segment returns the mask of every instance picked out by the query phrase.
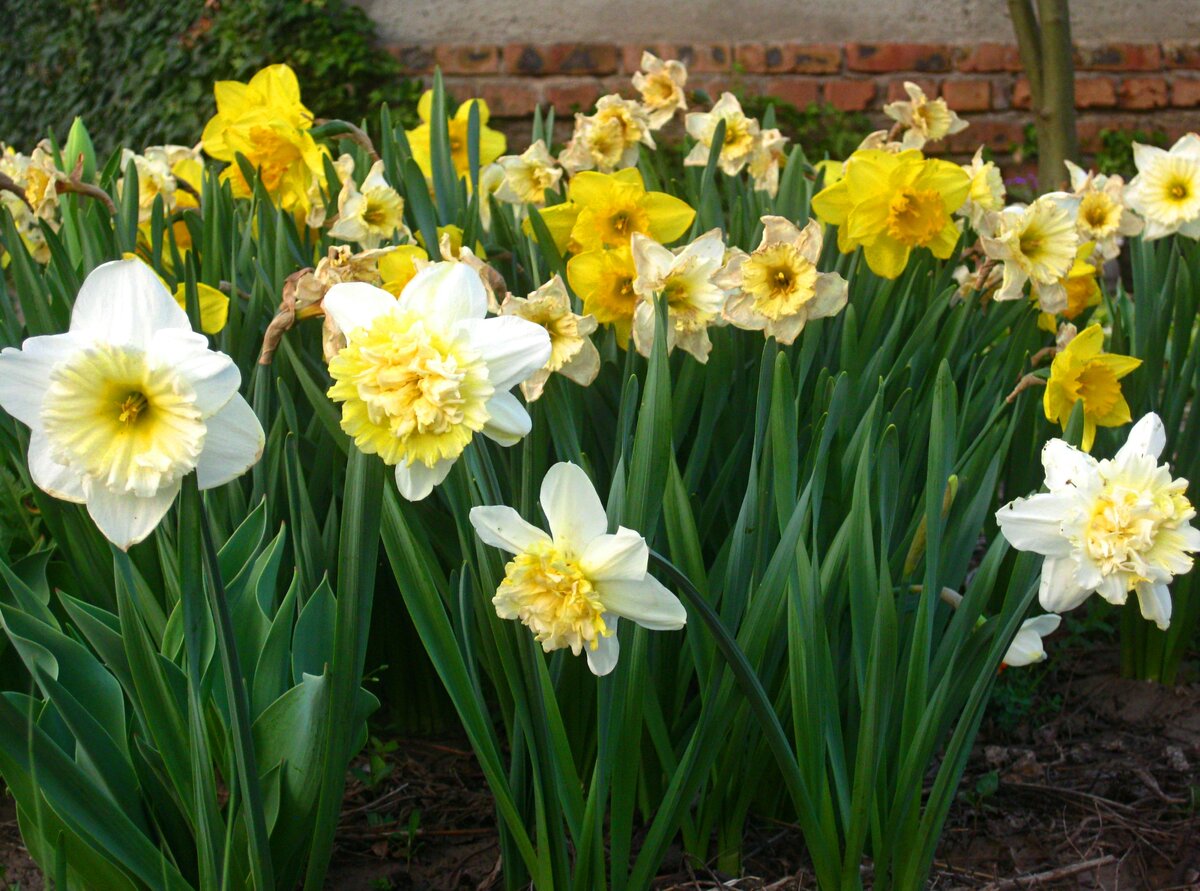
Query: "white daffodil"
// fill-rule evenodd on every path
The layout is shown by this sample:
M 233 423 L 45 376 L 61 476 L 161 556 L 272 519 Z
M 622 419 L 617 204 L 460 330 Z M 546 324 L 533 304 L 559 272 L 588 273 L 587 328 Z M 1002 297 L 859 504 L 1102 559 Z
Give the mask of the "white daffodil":
M 969 125 L 949 108 L 944 98 L 929 100 L 921 88 L 913 82 L 904 82 L 904 88 L 909 96 L 909 101 L 896 101 L 884 106 L 883 113 L 905 127 L 901 142 L 903 149 L 921 149 L 928 142 L 937 142 L 949 135 L 963 131 Z
M 668 307 L 667 334 L 668 353 L 677 346 L 705 363 L 712 346 L 707 331 L 709 325 L 721 322 L 721 313 L 726 297 L 725 291 L 713 281 L 724 259 L 725 246 L 719 228 L 706 233 L 676 253 L 649 238 L 637 233 L 632 236 L 631 247 L 636 273 L 632 288 L 638 299 L 633 318 L 633 335 L 636 347 L 644 355 L 649 356 L 655 333 L 656 298 L 665 295 Z
M 1003 263 L 1003 281 L 995 296 L 995 300 L 1016 300 L 1024 297 L 1024 285 L 1028 280 L 1042 310 L 1049 313 L 1059 313 L 1067 307 L 1067 292 L 1063 283 L 1075 262 L 1078 240 L 1075 222 L 1067 205 L 1069 197 L 1062 192 L 1044 194 L 1028 206 L 1019 205 L 1008 207 L 998 213 L 985 215 L 982 223 L 981 242 L 986 256 Z
M 83 504 L 104 535 L 123 550 L 147 537 L 174 502 L 184 476 L 195 470 L 201 490 L 218 486 L 240 476 L 259 459 L 264 443 L 263 430 L 251 408 L 237 392 L 241 375 L 229 356 L 209 350 L 207 338 L 191 329 L 186 315 L 151 269 L 140 261 L 113 261 L 96 268 L 86 279 L 75 301 L 68 333 L 35 337 L 0 353 L 0 406 L 30 428 L 29 466 L 34 483 L 56 498 Z
M 1021 625 L 1003 658 L 1002 664 L 1009 667 L 1022 667 L 1042 661 L 1047 657 L 1041 640 L 1057 630 L 1061 622 L 1061 616 L 1050 613 L 1025 620 Z
M 508 391 L 543 366 L 550 358 L 550 339 L 542 327 L 517 317 L 487 318 L 487 295 L 478 274 L 463 263 L 440 262 L 417 273 L 397 297 L 366 283 L 337 284 L 324 297 L 323 308 L 348 341 L 328 363 L 334 382 L 327 395 L 343 405 L 341 425 L 362 452 L 377 455 L 394 467 L 399 492 L 410 501 L 422 500 L 441 482 L 477 432 L 503 445 L 513 445 L 529 432 L 532 423 L 523 405 Z
M 748 172 L 753 181 L 754 190 L 767 192 L 772 198 L 778 194 L 780 170 L 785 161 L 783 149 L 788 140 L 777 127 L 760 131 L 755 141 L 748 164 Z
M 968 219 L 976 232 L 981 231 L 985 214 L 999 211 L 1003 208 L 1006 194 L 1001 173 L 994 163 L 983 159 L 983 149 L 981 145 L 976 151 L 969 165 L 963 165 L 963 169 L 970 178 L 970 188 L 967 199 L 956 213 Z
M 1189 524 L 1196 512 L 1186 497 L 1187 480 L 1172 478 L 1168 466 L 1156 463 L 1166 441 L 1159 417 L 1151 412 L 1134 425 L 1127 440 L 1112 460 L 1098 460 L 1059 439 L 1049 440 L 1042 453 L 1048 492 L 1014 500 L 995 514 L 1003 535 L 1017 549 L 1044 554 L 1039 596 L 1042 607 L 1057 614 L 1075 608 L 1094 592 L 1113 604 L 1124 604 L 1130 591 L 1137 593 L 1142 615 L 1163 630 L 1169 626 L 1171 603 L 1168 587 L 1174 576 L 1188 572 L 1193 564 L 1191 553 L 1200 550 L 1200 531 Z
M 719 151 L 718 165 L 722 171 L 731 176 L 737 175 L 749 162 L 759 135 L 760 126 L 758 121 L 745 115 L 739 101 L 732 93 L 725 92 L 708 113 L 688 113 L 685 119 L 687 133 L 697 141 L 684 160 L 685 165 L 702 166 L 707 164 L 715 131 L 721 121 L 725 122 L 724 139 Z
M 687 615 L 679 599 L 647 572 L 649 551 L 646 541 L 638 532 L 624 527 L 609 535 L 607 517 L 599 496 L 583 469 L 564 461 L 551 467 L 541 484 L 540 503 L 551 530 L 549 534 L 525 521 L 514 509 L 504 506 L 474 507 L 469 518 L 482 542 L 515 555 L 492 601 L 501 619 L 517 619 L 532 631 L 546 652 L 569 647 L 575 655 L 585 651 L 590 671 L 601 677 L 612 671 L 618 661 L 617 621 L 623 617 L 651 630 L 675 630 L 685 626 Z
M 355 185 L 353 177 L 348 177 L 343 184 L 338 201 L 338 217 L 329 231 L 330 236 L 339 240 L 357 242 L 367 249 L 374 249 L 386 240 L 390 240 L 398 233 L 405 236 L 409 233 L 403 219 L 404 200 L 387 182 L 383 173 L 383 161 L 377 161 L 372 166 L 360 189 Z
M 347 153 L 343 153 L 332 164 L 337 180 L 336 184 L 331 182 L 327 184 L 317 177 L 311 177 L 306 193 L 309 209 L 304 223 L 310 228 L 319 229 L 324 227 L 329 213 L 325 197 L 327 188 L 331 196 L 335 187 L 338 192 L 339 200 L 347 182 L 353 180 L 355 169 L 355 162 L 353 157 Z
M 1176 233 L 1195 239 L 1200 238 L 1200 135 L 1189 133 L 1178 140 L 1169 151 L 1135 142 L 1133 146 L 1134 162 L 1138 171 L 1125 189 L 1125 202 L 1145 220 L 1144 239 L 1150 240 Z
M 1106 261 L 1118 256 L 1122 239 L 1140 233 L 1145 223 L 1124 204 L 1125 183 L 1119 175 L 1108 176 L 1085 171 L 1067 159 L 1065 163 L 1070 176 L 1075 219 L 1080 241 L 1093 244 L 1097 253 Z
M 572 309 L 569 294 L 560 276 L 556 276 L 523 299 L 509 295 L 499 309 L 499 314 L 517 316 L 539 325 L 547 331 L 551 345 L 551 355 L 547 364 L 521 383 L 521 390 L 528 402 L 539 398 L 551 374 L 558 373 L 582 386 L 589 386 L 597 375 L 601 364 L 599 353 L 589 336 L 597 329 L 597 321 L 593 316 L 576 314 Z
M 598 99 L 595 114 L 588 116 L 577 114 L 574 134 L 559 159 L 561 166 L 573 175 L 584 170 L 597 170 L 602 173 L 611 173 L 618 169 L 633 167 L 637 164 L 640 144 L 652 149 L 655 145 L 646 110 L 636 101 L 624 99 L 615 93 Z
M 145 149 L 143 154 L 139 155 L 128 149 L 122 149 L 121 170 L 126 171 L 131 160 L 134 164 L 138 186 L 139 223 L 144 224 L 150 222 L 156 199 L 161 196 L 164 207 L 164 212 L 169 213 L 174 209 L 177 185 L 165 147 L 151 147 Z M 124 194 L 126 177 L 122 176 L 118 184 L 119 194 Z
M 633 75 L 632 84 L 642 97 L 642 104 L 648 114 L 649 125 L 652 130 L 659 130 L 672 119 L 677 110 L 686 110 L 687 106 L 683 88 L 687 80 L 687 69 L 679 60 L 664 61 L 648 51 L 643 51 L 640 70 Z
M 498 200 L 518 205 L 531 204 L 541 207 L 546 203 L 546 192 L 557 187 L 563 172 L 548 151 L 544 142 L 539 138 L 521 155 L 501 157 L 497 162 L 504 171 L 504 181 L 495 193 Z

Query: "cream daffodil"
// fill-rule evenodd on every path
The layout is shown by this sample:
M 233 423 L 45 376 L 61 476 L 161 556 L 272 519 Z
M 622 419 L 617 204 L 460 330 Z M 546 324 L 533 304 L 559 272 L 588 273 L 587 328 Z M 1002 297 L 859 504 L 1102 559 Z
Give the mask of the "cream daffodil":
M 574 135 L 558 159 L 563 168 L 572 174 L 587 170 L 596 170 L 602 173 L 611 173 L 620 168 L 629 168 L 637 164 L 640 145 L 655 146 L 646 112 L 637 102 L 612 94 L 599 98 L 594 115 L 576 114 Z
M 537 139 L 522 155 L 501 157 L 497 162 L 503 170 L 504 178 L 496 193 L 497 200 L 518 205 L 531 204 L 540 207 L 546 205 L 547 191 L 557 188 L 563 172 L 547 149 L 543 140 Z
M 1002 660 L 1002 665 L 1009 667 L 1024 667 L 1045 660 L 1046 656 L 1042 640 L 1057 630 L 1061 622 L 1061 617 L 1053 613 L 1048 613 L 1023 621 Z
M 1017 300 L 1023 298 L 1025 282 L 1030 282 L 1032 290 L 1042 310 L 1048 313 L 1058 313 L 1067 307 L 1067 295 L 1063 282 L 1074 263 L 1079 241 L 1066 193 L 1047 193 L 1028 206 L 1014 205 L 985 218 L 981 240 L 985 255 L 1003 264 L 1003 283 L 994 298 L 998 300 Z
M 394 465 L 399 492 L 410 501 L 422 500 L 443 480 L 476 433 L 482 433 L 505 447 L 513 445 L 530 431 L 530 416 L 509 390 L 545 365 L 551 354 L 550 339 L 543 327 L 517 317 L 487 318 L 487 297 L 478 275 L 463 264 L 444 262 L 421 269 L 396 298 L 384 290 L 363 283 L 334 285 L 324 297 L 324 311 L 346 337 L 346 346 L 330 359 L 329 370 L 334 382 L 327 395 L 342 405 L 341 425 L 360 450 Z
M 1188 133 L 1177 141 L 1169 150 L 1133 142 L 1134 162 L 1138 171 L 1125 190 L 1125 202 L 1145 220 L 1143 237 L 1148 241 L 1177 233 L 1193 239 L 1200 239 L 1200 134 Z
M 632 285 L 638 299 L 633 320 L 633 338 L 638 351 L 648 357 L 655 337 L 656 300 L 661 296 L 666 300 L 668 317 L 666 325 L 668 354 L 677 346 L 704 363 L 712 347 L 707 331 L 710 324 L 720 324 L 726 293 L 713 281 L 723 262 L 725 248 L 721 231 L 715 228 L 675 252 L 640 234 L 633 235 L 631 250 L 637 274 Z
M 649 128 L 658 131 L 671 120 L 677 111 L 686 111 L 687 106 L 684 90 L 688 74 L 685 66 L 678 60 L 664 61 L 648 51 L 643 51 L 639 71 L 633 74 L 632 84 L 641 96 L 642 106 L 647 111 Z
M 759 135 L 760 128 L 758 121 L 745 115 L 737 98 L 731 93 L 725 91 L 709 113 L 688 113 L 685 122 L 688 134 L 697 141 L 683 161 L 685 165 L 702 166 L 707 164 L 716 128 L 722 120 L 725 124 L 724 139 L 719 151 L 718 165 L 723 172 L 732 176 L 738 174 L 749 162 Z
M 1058 614 L 1079 606 L 1094 592 L 1113 604 L 1124 604 L 1130 592 L 1136 592 L 1142 615 L 1163 630 L 1169 626 L 1172 608 L 1168 586 L 1175 576 L 1188 572 L 1194 563 L 1191 554 L 1200 549 L 1200 531 L 1190 524 L 1196 513 L 1186 496 L 1187 480 L 1172 478 L 1169 466 L 1157 462 L 1166 441 L 1162 421 L 1152 412 L 1139 420 L 1114 458 L 1100 461 L 1058 439 L 1051 439 L 1041 451 L 1048 492 L 1017 499 L 995 513 L 1003 536 L 1017 549 L 1045 555 L 1038 595 L 1043 608 Z
M 545 652 L 568 648 L 576 655 L 585 653 L 590 670 L 599 677 L 612 671 L 618 660 L 617 622 L 623 617 L 651 630 L 678 630 L 686 625 L 687 614 L 680 600 L 648 572 L 649 550 L 645 539 L 637 531 L 620 526 L 610 535 L 604 506 L 583 469 L 564 461 L 551 467 L 543 480 L 539 500 L 551 530 L 549 534 L 525 521 L 514 509 L 504 506 L 475 506 L 468 516 L 481 541 L 516 556 L 505 566 L 505 575 L 492 600 L 500 619 L 516 619 L 532 631 Z
M 1139 234 L 1145 225 L 1125 204 L 1125 183 L 1119 175 L 1108 176 L 1086 171 L 1066 159 L 1073 196 L 1075 221 L 1081 242 L 1091 243 L 1104 260 L 1112 259 L 1118 256 L 1122 239 Z
M 780 169 L 785 161 L 784 147 L 788 140 L 777 128 L 760 131 L 755 143 L 748 164 L 748 171 L 756 190 L 766 192 L 773 198 L 778 194 Z
M 811 219 L 803 230 L 781 216 L 764 216 L 762 220 L 764 231 L 760 245 L 749 255 L 737 248 L 731 250 L 716 283 L 730 294 L 723 311 L 724 318 L 734 326 L 748 330 L 760 330 L 784 344 L 791 344 L 810 319 L 832 316 L 846 306 L 848 290 L 847 281 L 836 273 L 821 273 L 816 268 L 822 245 L 821 226 Z
M 902 148 L 907 149 L 911 148 L 920 149 L 928 142 L 936 142 L 966 129 L 968 124 L 950 109 L 943 98 L 930 100 L 919 86 L 912 82 L 904 82 L 904 88 L 909 97 L 909 101 L 898 101 L 886 104 L 883 109 L 884 114 L 896 121 L 905 128 L 901 141 Z
M 134 164 L 138 188 L 139 223 L 143 225 L 150 222 L 156 199 L 162 197 L 164 212 L 169 213 L 174 209 L 177 186 L 166 151 L 160 147 L 149 147 L 140 155 L 128 149 L 122 149 L 121 170 L 126 171 L 130 162 Z M 119 195 L 124 193 L 126 176 L 122 176 L 118 182 Z
M 0 406 L 30 428 L 29 465 L 33 483 L 56 498 L 83 504 L 104 535 L 123 550 L 149 536 L 173 503 L 185 476 L 194 471 L 201 490 L 219 486 L 241 475 L 259 459 L 264 443 L 263 430 L 253 411 L 238 393 L 241 375 L 229 356 L 209 350 L 207 338 L 191 329 L 186 316 L 151 269 L 138 260 L 106 262 L 88 275 L 76 299 L 68 333 L 30 338 L 19 349 L 7 348 L 0 355 Z
M 326 183 L 314 179 L 310 182 L 308 198 L 309 208 L 305 221 L 306 226 L 319 230 L 325 226 L 329 213 L 326 202 L 325 189 L 329 187 L 331 197 L 335 188 L 339 199 L 348 182 L 352 182 L 355 170 L 355 161 L 351 155 L 344 153 L 331 163 L 336 177 L 336 183 Z
M 383 173 L 383 161 L 376 161 L 359 189 L 351 176 L 344 183 L 338 199 L 338 217 L 329 231 L 331 237 L 345 241 L 357 242 L 367 249 L 377 248 L 382 241 L 394 239 L 398 234 L 407 239 L 409 232 L 403 218 L 404 200 L 387 182 Z
M 979 146 L 970 163 L 962 168 L 971 181 L 967 199 L 957 212 L 969 221 L 973 229 L 978 233 L 983 227 L 986 214 L 1000 211 L 1004 206 L 1006 192 L 1000 171 L 994 163 L 983 159 L 983 147 Z
M 561 278 L 556 276 L 523 299 L 509 294 L 500 308 L 500 316 L 516 316 L 542 326 L 549 336 L 551 347 L 550 358 L 546 365 L 520 384 L 523 395 L 529 403 L 539 398 L 551 374 L 558 373 L 582 386 L 588 386 L 597 376 L 600 366 L 599 352 L 590 339 L 598 324 L 594 316 L 574 314 L 566 287 Z

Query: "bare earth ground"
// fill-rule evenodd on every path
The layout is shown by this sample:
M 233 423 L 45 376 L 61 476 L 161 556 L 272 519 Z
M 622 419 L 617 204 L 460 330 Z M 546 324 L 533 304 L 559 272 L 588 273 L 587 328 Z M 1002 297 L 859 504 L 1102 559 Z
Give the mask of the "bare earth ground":
M 1032 888 L 1161 891 L 1200 889 L 1200 682 L 1168 688 L 1116 678 L 1115 653 L 1090 653 L 1060 660 L 1013 722 L 989 718 L 977 743 L 939 848 L 931 889 L 1001 891 Z M 391 771 L 370 788 L 357 778 L 349 786 L 334 866 L 326 887 L 340 891 L 488 889 L 501 887 L 493 810 L 483 777 L 461 741 L 401 740 L 393 752 L 376 754 Z M 800 833 L 784 824 L 752 826 L 746 849 L 746 878 L 732 879 L 717 874 L 710 865 L 676 855 L 670 859 L 656 888 L 797 891 L 816 887 L 807 868 Z M 0 888 L 42 889 L 42 880 L 22 850 L 10 802 L 0 814 L 0 862 L 6 867 Z

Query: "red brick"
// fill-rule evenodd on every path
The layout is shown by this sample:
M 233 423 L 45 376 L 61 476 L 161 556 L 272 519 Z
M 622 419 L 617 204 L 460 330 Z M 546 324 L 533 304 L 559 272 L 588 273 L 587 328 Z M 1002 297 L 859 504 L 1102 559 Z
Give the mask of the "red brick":
M 784 76 L 769 78 L 766 91 L 772 97 L 802 109 L 819 101 L 819 85 L 821 81 L 815 78 Z
M 876 93 L 876 85 L 874 81 L 868 80 L 831 80 L 824 83 L 824 98 L 840 110 L 849 111 L 860 111 L 869 109 L 873 106 Z
M 553 106 L 558 115 L 567 115 L 579 112 L 587 114 L 592 111 L 598 99 L 607 92 L 602 81 L 594 78 L 574 78 L 557 77 L 546 79 L 543 83 L 543 101 Z
M 1115 71 L 1146 71 L 1159 70 L 1163 64 L 1162 54 L 1157 44 L 1135 44 L 1115 43 L 1113 44 L 1083 45 L 1075 47 L 1075 62 L 1077 67 L 1082 70 Z
M 622 50 L 623 69 L 628 75 L 639 69 L 643 50 L 647 50 L 665 60 L 677 59 L 683 63 L 692 74 L 715 73 L 724 73 L 730 71 L 733 63 L 733 49 L 729 43 L 695 44 L 659 43 L 642 43 L 626 45 Z
M 1136 77 L 1123 80 L 1119 90 L 1119 103 L 1121 107 L 1135 109 L 1147 109 L 1163 107 L 1167 106 L 1167 81 L 1161 77 Z
M 731 91 L 736 87 L 743 89 L 750 87 L 749 92 L 754 92 L 753 87 L 755 82 L 742 78 L 736 81 L 730 76 L 713 75 L 699 78 L 690 78 L 686 86 L 689 91 L 702 91 L 708 94 L 714 104 L 723 92 Z M 692 110 L 703 110 L 701 109 L 688 109 Z
M 1167 67 L 1172 68 L 1200 68 L 1200 41 L 1165 41 L 1162 46 L 1164 60 Z
M 988 80 L 980 79 L 972 80 L 947 80 L 942 83 L 941 94 L 951 109 L 960 112 L 969 112 L 986 111 L 991 107 L 992 85 Z
M 500 61 L 500 48 L 494 45 L 444 45 L 434 48 L 434 58 L 437 66 L 447 75 L 466 74 L 489 74 L 498 72 Z
M 783 67 L 776 70 L 782 72 L 814 74 L 823 74 L 836 73 L 841 70 L 842 59 L 841 46 L 834 44 L 816 44 L 786 43 L 781 46 L 784 59 Z M 775 71 L 776 69 L 770 67 L 768 58 L 768 70 Z
M 1200 106 L 1200 79 L 1177 76 L 1172 80 L 1171 89 L 1171 104 L 1177 107 L 1185 107 Z
M 590 74 L 597 75 L 612 74 L 617 71 L 619 54 L 617 48 L 610 44 L 575 43 L 543 44 L 510 44 L 504 47 L 502 69 L 507 73 L 536 76 L 554 74 Z
M 1076 107 L 1082 109 L 1092 108 L 1113 107 L 1117 104 L 1117 94 L 1114 82 L 1110 79 L 1101 77 L 1084 77 L 1076 79 L 1074 87 Z M 1014 83 L 1011 101 L 1012 107 L 1022 109 L 1031 108 L 1032 101 L 1028 81 L 1022 77 Z
M 955 153 L 971 153 L 981 144 L 989 147 L 995 152 L 1007 154 L 1011 152 L 1015 146 L 1023 143 L 1025 119 L 994 119 L 993 118 L 971 118 L 970 127 L 959 133 L 950 135 L 945 142 L 945 151 Z
M 500 118 L 524 117 L 531 115 L 541 100 L 541 82 L 525 78 L 487 77 L 447 78 L 445 88 L 457 97 L 477 97 L 486 100 L 492 116 Z
M 411 74 L 417 74 L 432 73 L 434 66 L 434 54 L 433 49 L 427 46 L 415 45 L 404 45 L 392 44 L 385 48 L 399 62 L 404 73 Z
M 1015 45 L 995 43 L 982 43 L 973 45 L 956 47 L 952 53 L 955 69 L 966 72 L 1016 72 L 1022 69 L 1018 50 Z
M 847 45 L 847 68 L 852 71 L 891 73 L 901 71 L 939 72 L 949 70 L 952 56 L 951 47 L 941 44 L 878 43 L 856 43 Z
M 927 79 L 917 78 L 905 78 L 888 81 L 886 93 L 886 101 L 890 102 L 899 101 L 909 101 L 909 97 L 904 85 L 908 81 L 914 82 L 926 95 L 930 100 L 938 97 L 938 84 Z
M 734 64 L 736 69 L 749 73 L 763 73 L 766 69 L 766 57 L 769 47 L 760 43 L 744 43 L 734 45 L 733 50 Z M 780 51 L 777 47 L 771 47 L 777 57 Z

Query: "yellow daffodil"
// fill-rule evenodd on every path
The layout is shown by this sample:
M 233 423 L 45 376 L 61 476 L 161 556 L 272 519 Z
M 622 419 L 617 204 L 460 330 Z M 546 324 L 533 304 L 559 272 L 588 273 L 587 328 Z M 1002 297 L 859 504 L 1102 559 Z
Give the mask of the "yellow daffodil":
M 643 51 L 640 68 L 632 77 L 632 84 L 641 96 L 642 107 L 647 111 L 648 124 L 651 130 L 659 130 L 671 120 L 677 111 L 686 111 L 687 106 L 684 90 L 688 74 L 685 66 L 677 60 L 664 61 L 648 51 Z
M 610 535 L 605 509 L 585 471 L 565 461 L 550 468 L 542 483 L 539 501 L 551 529 L 549 534 L 523 520 L 514 509 L 503 506 L 472 507 L 469 518 L 482 542 L 515 555 L 505 568 L 505 575 L 492 601 L 501 619 L 516 619 L 531 630 L 545 652 L 568 648 L 576 655 L 585 652 L 590 671 L 599 676 L 611 673 L 618 659 L 617 621 L 623 617 L 651 630 L 672 630 L 684 627 L 688 615 L 678 599 L 647 572 L 649 551 L 643 536 L 623 526 Z
M 503 182 L 495 193 L 498 200 L 518 205 L 531 204 L 541 207 L 546 203 L 548 190 L 557 188 L 563 172 L 548 151 L 544 142 L 539 138 L 522 155 L 501 157 L 498 162 L 504 173 Z
M 821 222 L 839 225 L 838 247 L 845 254 L 861 246 L 871 271 L 885 278 L 897 278 L 903 271 L 914 248 L 928 248 L 939 259 L 949 258 L 961 233 L 952 216 L 965 202 L 971 182 L 962 168 L 949 162 L 924 158 L 919 151 L 911 150 L 895 154 L 881 150 L 857 150 L 847 161 L 843 178 L 814 195 L 812 206 Z
M 631 249 L 637 274 L 633 286 L 638 299 L 634 314 L 633 335 L 636 347 L 642 355 L 649 356 L 655 335 L 656 301 L 661 295 L 667 302 L 666 346 L 669 353 L 677 346 L 701 362 L 706 362 L 711 348 L 708 326 L 722 323 L 721 312 L 725 302 L 725 291 L 713 281 L 720 269 L 725 251 L 721 230 L 715 228 L 675 252 L 640 234 L 633 235 Z
M 85 505 L 102 533 L 122 550 L 148 537 L 172 505 L 185 476 L 195 471 L 200 489 L 217 487 L 241 475 L 260 458 L 264 442 L 263 430 L 253 411 L 238 393 L 241 375 L 230 357 L 209 350 L 207 339 L 190 328 L 188 318 L 149 268 L 139 261 L 114 261 L 91 271 L 75 300 L 68 333 L 31 338 L 19 349 L 9 348 L 0 353 L 0 406 L 30 428 L 29 467 L 34 484 L 56 498 Z
M 572 174 L 587 170 L 596 170 L 602 173 L 610 173 L 620 168 L 628 168 L 637 164 L 640 145 L 655 146 L 646 112 L 637 102 L 613 94 L 600 97 L 594 115 L 576 114 L 574 134 L 558 160 L 563 168 Z
M 1135 142 L 1133 146 L 1134 162 L 1138 171 L 1125 190 L 1125 202 L 1145 220 L 1144 238 L 1151 241 L 1177 232 L 1192 239 L 1200 239 L 1200 134 L 1188 133 L 1177 141 L 1169 151 Z
M 756 190 L 765 192 L 774 198 L 778 192 L 780 171 L 785 159 L 783 150 L 788 138 L 783 136 L 780 130 L 773 128 L 760 132 L 755 142 L 748 164 L 748 172 L 753 182 L 753 186 Z
M 463 246 L 464 233 L 461 228 L 453 224 L 437 227 L 439 246 L 445 259 L 457 259 Z M 477 241 L 474 248 L 474 252 L 477 256 L 487 257 L 481 242 Z M 414 234 L 417 241 L 421 247 L 426 248 L 423 232 L 418 231 Z
M 971 181 L 967 199 L 957 212 L 970 221 L 972 227 L 978 233 L 984 224 L 984 218 L 986 214 L 1000 211 L 1004 206 L 1006 193 L 1001 173 L 994 163 L 983 159 L 983 146 L 976 150 L 970 164 L 962 167 Z
M 685 165 L 703 166 L 708 163 L 713 137 L 718 123 L 723 120 L 725 124 L 724 140 L 719 152 L 718 165 L 722 171 L 731 176 L 738 174 L 750 160 L 759 132 L 758 120 L 745 116 L 739 101 L 732 93 L 725 92 L 708 113 L 688 113 L 685 120 L 688 134 L 697 141 L 684 160 Z
M 328 369 L 334 381 L 328 396 L 342 405 L 341 427 L 353 438 L 356 447 L 395 466 L 398 489 L 407 500 L 422 500 L 442 481 L 477 432 L 505 446 L 512 446 L 531 430 L 527 412 L 509 390 L 545 365 L 551 352 L 548 334 L 542 327 L 517 317 L 486 318 L 488 300 L 477 275 L 461 263 L 436 263 L 420 271 L 397 297 L 367 284 L 339 284 L 330 289 L 323 300 L 325 312 L 346 338 L 346 346 L 331 359 Z
M 1142 232 L 1144 224 L 1125 204 L 1125 183 L 1119 175 L 1107 176 L 1083 170 L 1067 159 L 1066 164 L 1069 173 L 1075 206 L 1074 210 L 1077 228 L 1081 241 L 1090 242 L 1103 259 L 1108 260 L 1118 256 L 1122 239 Z
M 1095 592 L 1112 604 L 1124 604 L 1131 592 L 1136 594 L 1142 616 L 1164 630 L 1169 627 L 1172 610 L 1169 586 L 1174 577 L 1190 571 L 1200 544 L 1200 531 L 1190 524 L 1197 513 L 1186 496 L 1188 480 L 1173 478 L 1168 465 L 1157 463 L 1167 438 L 1160 418 L 1151 412 L 1138 421 L 1113 459 L 1099 461 L 1058 439 L 1049 440 L 1042 452 L 1047 492 L 1015 500 L 995 513 L 1003 536 L 1017 549 L 1045 555 L 1038 598 L 1043 607 L 1057 614 L 1076 608 Z
M 418 271 L 418 262 L 427 261 L 429 256 L 424 249 L 416 245 L 400 245 L 386 251 L 378 260 L 378 270 L 383 289 L 397 297 Z
M 665 193 L 646 191 L 640 172 L 634 167 L 609 175 L 587 170 L 571 179 L 566 203 L 546 208 L 541 214 L 559 250 L 585 251 L 600 248 L 628 245 L 633 233 L 640 233 L 664 244 L 680 238 L 691 225 L 696 212 L 683 201 Z
M 929 100 L 922 89 L 914 82 L 904 82 L 904 88 L 909 97 L 908 101 L 891 102 L 883 107 L 884 114 L 901 124 L 905 128 L 900 145 L 905 149 L 921 149 L 928 142 L 937 142 L 949 135 L 963 131 L 969 125 L 949 108 L 944 98 Z
M 345 181 L 338 199 L 338 216 L 329 232 L 330 236 L 340 240 L 357 242 L 367 249 L 378 247 L 381 242 L 409 234 L 403 218 L 404 200 L 387 182 L 383 174 L 383 161 L 376 161 L 359 189 L 351 176 Z
M 472 99 L 460 104 L 452 117 L 447 118 L 448 144 L 453 166 L 458 176 L 469 180 L 470 172 L 468 137 L 470 112 L 473 103 L 478 109 L 479 127 L 479 164 L 481 168 L 493 162 L 505 152 L 507 142 L 504 134 L 487 126 L 490 118 L 490 112 L 487 103 L 481 99 Z M 422 122 L 419 126 L 406 132 L 413 158 L 427 178 L 432 177 L 431 130 L 433 91 L 428 89 L 418 102 L 418 114 Z
M 1078 245 L 1078 236 L 1065 193 L 1047 193 L 1027 206 L 1015 205 L 985 218 L 980 243 L 989 258 L 1003 263 L 1003 283 L 994 298 L 1001 301 L 1023 299 L 1025 282 L 1030 282 L 1032 293 L 1042 310 L 1048 313 L 1061 313 L 1067 304 L 1066 288 L 1063 283 L 1075 261 Z
M 629 246 L 622 246 L 617 248 L 589 250 L 571 257 L 567 264 L 567 274 L 571 289 L 582 299 L 584 312 L 594 317 L 599 323 L 613 326 L 620 346 L 626 347 L 630 336 L 637 299 L 633 284 L 637 274 Z
M 848 284 L 839 274 L 818 272 L 816 265 L 822 246 L 821 225 L 811 220 L 802 231 L 783 216 L 764 216 L 762 220 L 765 232 L 759 245 L 750 255 L 738 249 L 732 249 L 716 282 L 730 293 L 723 311 L 725 319 L 736 327 L 748 330 L 760 330 L 784 344 L 791 344 L 810 319 L 835 315 L 847 304 Z
M 1098 275 L 1099 269 L 1089 261 L 1095 252 L 1094 245 L 1090 242 L 1084 242 L 1077 251 L 1075 261 L 1068 274 L 1061 283 L 1066 293 L 1066 306 L 1061 313 L 1065 319 L 1072 320 L 1076 318 L 1088 308 L 1098 305 L 1102 298 Z M 1057 322 L 1054 314 L 1042 313 L 1039 319 L 1039 327 L 1052 333 L 1057 332 Z
M 1122 393 L 1119 381 L 1140 366 L 1141 359 L 1103 352 L 1104 332 L 1098 323 L 1081 332 L 1055 356 L 1044 395 L 1044 408 L 1047 419 L 1058 423 L 1065 429 L 1075 403 L 1082 400 L 1084 415 L 1084 433 L 1082 445 L 1084 451 L 1090 451 L 1098 426 L 1111 427 L 1123 425 L 1131 420 L 1130 409 Z
M 578 315 L 572 311 L 570 297 L 561 278 L 556 276 L 523 299 L 509 295 L 500 308 L 500 315 L 514 315 L 539 325 L 545 329 L 550 338 L 551 352 L 549 362 L 520 385 L 526 400 L 532 402 L 539 398 L 551 374 L 558 373 L 582 386 L 588 386 L 597 376 L 600 366 L 599 352 L 588 336 L 595 331 L 598 323 L 591 315 Z

